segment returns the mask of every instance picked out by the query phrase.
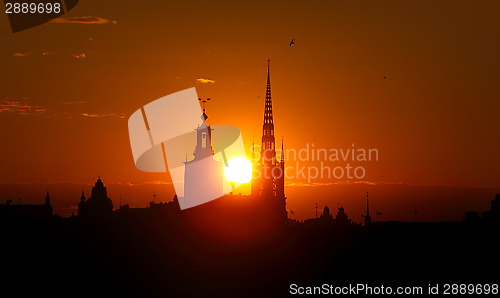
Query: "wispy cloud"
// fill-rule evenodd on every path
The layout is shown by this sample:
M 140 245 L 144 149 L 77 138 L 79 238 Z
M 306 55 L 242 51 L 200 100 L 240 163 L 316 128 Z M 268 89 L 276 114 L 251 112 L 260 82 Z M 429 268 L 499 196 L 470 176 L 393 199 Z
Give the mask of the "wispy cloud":
M 82 113 L 82 116 L 89 118 L 101 118 L 110 117 L 119 118 L 123 118 L 127 117 L 123 114 L 107 113 Z
M 59 110 L 56 105 L 53 109 L 29 103 L 28 98 L 24 97 L 20 98 L 4 97 L 0 101 L 0 113 L 22 115 L 40 115 L 70 119 L 78 117 L 82 118 L 110 118 L 121 119 L 126 118 L 126 115 L 121 113 L 95 113 L 91 112 L 83 113 L 80 111 L 71 112 L 67 111 L 61 105 Z M 74 105 L 87 104 L 87 101 L 67 101 L 59 103 L 66 106 L 70 105 Z
M 86 58 L 86 54 L 84 53 L 79 54 L 74 55 L 72 56 L 78 59 L 84 59 Z
M 134 186 L 153 185 L 169 185 L 173 183 L 159 180 L 154 180 L 156 181 L 149 181 L 137 183 L 125 182 L 127 183 L 119 182 L 111 182 L 106 184 L 108 184 L 125 185 L 130 186 Z
M 309 183 L 295 182 L 286 183 L 285 186 L 299 186 L 312 187 L 322 186 L 343 185 L 360 185 L 358 184 L 367 185 L 378 185 L 385 184 L 384 182 L 380 182 L 362 181 L 337 181 L 333 182 L 318 182 L 314 183 L 314 182 Z
M 4 101 L 0 101 L 0 113 L 13 113 L 17 114 L 26 115 L 32 113 L 41 113 L 49 111 L 49 110 L 43 107 L 27 104 L 29 103 L 13 100 L 2 100 Z
M 202 78 L 198 78 L 197 81 L 197 83 L 208 84 L 208 83 L 212 84 L 216 82 L 213 80 Z
M 67 102 L 63 102 L 60 104 L 67 105 L 81 104 L 85 104 L 88 102 L 84 101 L 65 101 Z
M 34 53 L 28 52 L 14 52 L 13 55 L 15 57 L 20 57 L 35 56 L 41 55 L 42 56 L 48 56 L 52 54 L 52 52 L 46 51 L 42 51 L 41 53 L 39 52 Z
M 22 102 L 16 101 L 1 101 L 0 104 L 0 113 L 7 112 L 25 112 L 30 110 L 30 105 L 21 103 Z
M 52 20 L 51 23 L 56 23 L 75 24 L 105 24 L 111 22 L 108 20 L 100 17 L 92 16 L 83 16 L 81 17 L 69 17 L 63 18 L 59 17 Z M 114 20 L 113 23 L 115 22 Z
M 26 53 L 20 52 L 16 52 L 12 54 L 14 55 L 12 56 L 19 57 L 23 57 L 30 56 L 31 54 L 31 52 L 24 52 Z

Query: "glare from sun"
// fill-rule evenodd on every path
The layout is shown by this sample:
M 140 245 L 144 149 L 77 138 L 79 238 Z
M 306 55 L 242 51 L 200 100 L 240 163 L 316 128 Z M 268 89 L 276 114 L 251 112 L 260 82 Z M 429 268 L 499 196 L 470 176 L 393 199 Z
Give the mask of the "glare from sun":
M 248 159 L 241 157 L 237 157 L 230 160 L 224 170 L 224 174 L 227 180 L 232 182 L 241 183 L 247 183 L 251 181 L 252 177 L 252 163 Z

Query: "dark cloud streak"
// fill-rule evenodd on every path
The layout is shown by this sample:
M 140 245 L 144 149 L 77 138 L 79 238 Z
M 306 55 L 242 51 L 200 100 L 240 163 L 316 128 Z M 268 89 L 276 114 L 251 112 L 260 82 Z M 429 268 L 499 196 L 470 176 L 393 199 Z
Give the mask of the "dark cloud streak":
M 57 18 L 52 20 L 51 23 L 55 23 L 74 24 L 103 24 L 110 23 L 110 21 L 106 19 L 100 17 L 92 16 L 84 16 L 82 17 L 75 17 Z

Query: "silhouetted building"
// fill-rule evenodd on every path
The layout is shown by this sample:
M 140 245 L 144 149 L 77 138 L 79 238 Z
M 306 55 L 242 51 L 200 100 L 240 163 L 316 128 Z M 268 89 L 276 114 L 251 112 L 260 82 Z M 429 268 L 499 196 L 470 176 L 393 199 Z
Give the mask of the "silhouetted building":
M 150 202 L 148 207 L 140 208 L 130 208 L 129 204 L 121 205 L 114 213 L 119 216 L 123 216 L 129 219 L 136 220 L 152 219 L 160 217 L 170 217 L 175 214 L 176 216 L 180 213 L 180 209 L 178 199 L 176 194 L 171 202 L 157 202 L 154 200 Z
M 343 207 L 338 207 L 338 211 L 334 218 L 329 208 L 326 204 L 322 213 L 318 218 L 311 218 L 304 221 L 303 224 L 307 227 L 314 227 L 331 228 L 341 230 L 348 230 L 352 228 L 357 228 L 361 226 L 361 224 L 355 223 L 351 221 L 348 216 Z
M 7 200 L 6 204 L 0 204 L 0 217 L 3 219 L 9 218 L 30 219 L 39 219 L 51 217 L 53 213 L 53 210 L 51 205 L 49 192 L 47 192 L 45 199 L 45 204 L 41 205 L 31 204 L 11 204 L 12 200 Z
M 223 189 L 224 169 L 224 163 L 214 160 L 213 156 L 214 152 L 212 145 L 212 129 L 209 124 L 208 126 L 206 121 L 208 118 L 204 107 L 202 117 L 204 122 L 196 128 L 197 138 L 197 144 L 193 154 L 195 158 L 187 162 L 187 157 L 186 157 L 184 177 L 184 199 L 192 199 L 200 195 L 200 189 L 204 190 L 203 195 L 214 198 L 224 195 Z
M 496 200 L 491 201 L 491 213 L 494 217 L 499 218 L 500 218 L 500 194 L 496 194 L 495 199 Z
M 330 210 L 328 206 L 326 204 L 324 208 L 323 207 L 323 212 L 321 216 L 319 217 L 322 219 L 332 220 L 333 218 L 332 213 L 331 215 Z
M 371 222 L 371 216 L 369 214 L 369 204 L 368 193 L 367 191 L 366 208 L 366 215 L 362 215 L 364 218 L 364 223 L 365 225 L 369 225 Z
M 475 223 L 480 221 L 479 213 L 475 211 L 467 211 L 465 215 L 465 221 L 469 223 Z
M 500 225 L 500 194 L 496 194 L 495 198 L 496 199 L 491 201 L 491 210 L 489 211 L 485 211 L 482 213 L 482 217 L 486 222 L 495 223 L 499 223 Z
M 260 156 L 257 162 L 253 157 L 253 175 L 251 191 L 253 197 L 258 197 L 265 198 L 266 204 L 263 208 L 271 208 L 286 222 L 288 215 L 286 209 L 286 198 L 284 190 L 285 166 L 283 146 L 283 141 L 281 159 L 279 163 L 276 156 L 276 150 L 272 104 L 269 63 L 268 59 L 268 68 L 264 118 L 262 139 Z
M 103 183 L 101 179 L 99 178 L 92 189 L 92 193 L 90 198 L 86 200 L 83 191 L 82 193 L 81 200 L 78 206 L 78 215 L 84 217 L 106 217 L 112 215 L 113 205 L 112 201 L 107 195 L 107 190 Z
M 336 224 L 343 225 L 351 224 L 351 220 L 348 217 L 343 207 L 339 207 L 338 210 L 338 212 L 334 220 L 335 225 Z
M 159 202 L 151 201 L 148 208 L 152 209 L 153 210 L 172 210 L 174 211 L 179 210 L 179 204 L 177 195 L 174 195 L 173 200 L 169 202 Z

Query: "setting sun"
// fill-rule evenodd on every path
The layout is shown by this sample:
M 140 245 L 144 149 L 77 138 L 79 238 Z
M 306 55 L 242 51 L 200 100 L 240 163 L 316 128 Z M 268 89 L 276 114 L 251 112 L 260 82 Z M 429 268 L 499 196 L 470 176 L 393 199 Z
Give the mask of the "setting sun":
M 243 183 L 247 183 L 251 181 L 252 177 L 252 165 L 250 161 L 245 158 L 241 157 L 237 157 L 230 160 L 224 170 L 224 172 L 226 179 L 232 182 Z

